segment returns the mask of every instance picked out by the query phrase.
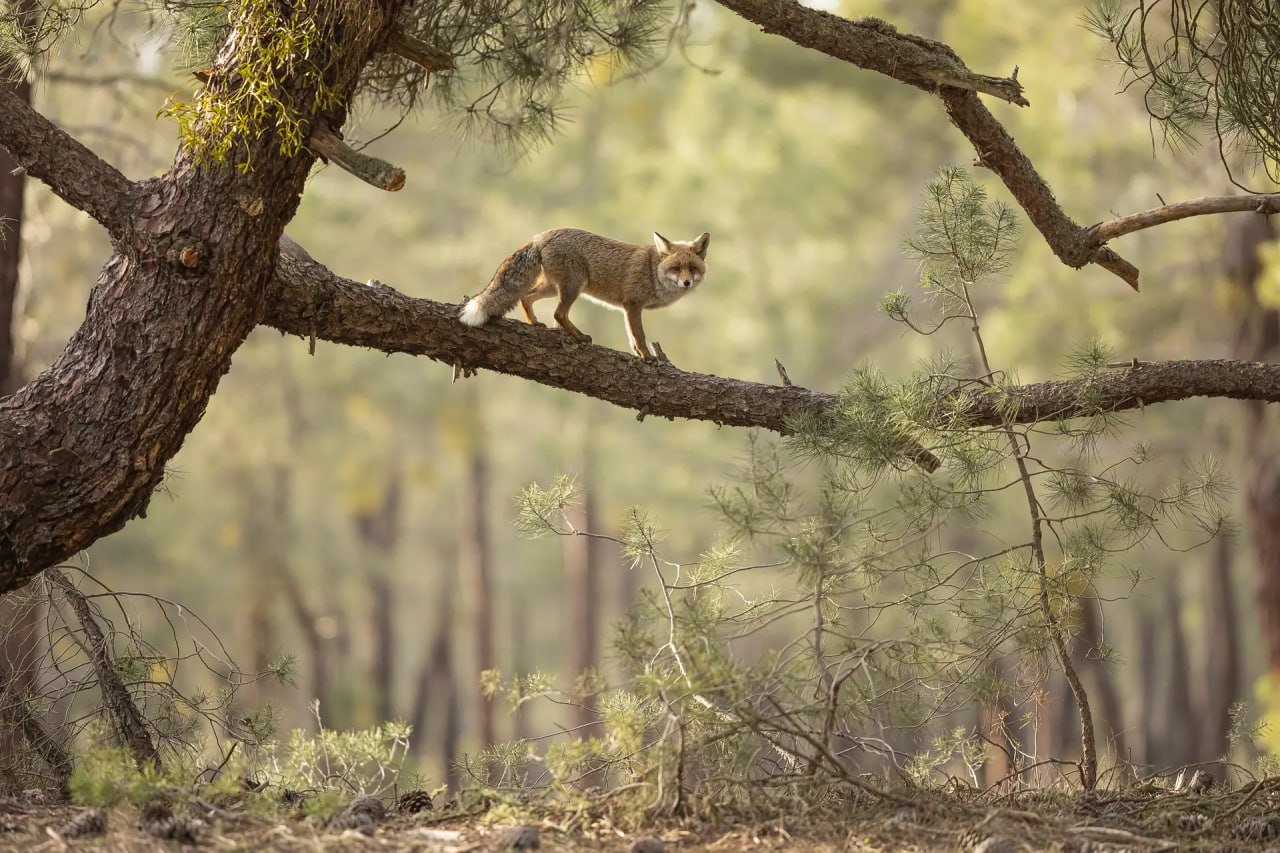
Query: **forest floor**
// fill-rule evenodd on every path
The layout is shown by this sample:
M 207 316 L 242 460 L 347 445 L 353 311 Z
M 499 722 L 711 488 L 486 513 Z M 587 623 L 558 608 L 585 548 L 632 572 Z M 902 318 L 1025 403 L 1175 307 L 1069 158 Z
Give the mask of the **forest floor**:
M 0 849 L 138 851 L 202 848 L 235 850 L 410 850 L 439 853 L 530 849 L 580 851 L 816 851 L 978 851 L 984 853 L 1043 850 L 1095 853 L 1148 850 L 1280 851 L 1280 780 L 1269 780 L 1230 792 L 1194 794 L 1129 790 L 1084 797 L 1034 793 L 983 802 L 937 793 L 913 806 L 873 803 L 844 811 L 760 821 L 671 820 L 624 833 L 606 818 L 571 818 L 560 825 L 548 820 L 519 827 L 475 817 L 452 817 L 432 812 L 388 816 L 363 830 L 331 828 L 309 819 L 255 817 L 222 808 L 202 820 L 172 819 L 146 825 L 137 809 L 123 807 L 104 812 L 69 806 L 0 800 Z

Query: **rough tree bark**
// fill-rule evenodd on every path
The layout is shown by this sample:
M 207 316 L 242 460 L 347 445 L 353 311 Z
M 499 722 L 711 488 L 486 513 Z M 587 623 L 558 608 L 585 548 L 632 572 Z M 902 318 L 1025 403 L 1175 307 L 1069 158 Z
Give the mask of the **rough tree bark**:
M 37 114 L 12 92 L 0 92 L 0 141 L 19 165 L 108 228 L 114 249 L 90 295 L 85 321 L 50 368 L 0 404 L 0 592 L 142 515 L 171 458 L 200 419 L 234 353 L 261 318 L 283 227 L 295 210 L 314 156 L 307 152 L 287 156 L 272 133 L 242 140 L 236 156 L 254 167 L 246 173 L 232 164 L 201 164 L 199 151 L 182 145 L 170 170 L 159 178 L 133 183 Z M 318 41 L 309 60 L 325 70 L 325 82 L 345 105 L 365 64 L 387 38 L 403 0 L 312 0 L 306 5 L 325 31 L 337 31 L 343 37 Z M 209 86 L 215 96 L 227 96 L 235 82 L 229 71 L 247 52 L 262 49 L 251 32 L 235 28 L 215 62 Z M 279 83 L 281 97 L 298 104 L 322 104 L 315 78 L 286 72 Z M 340 105 L 327 115 L 309 114 L 304 118 L 340 127 L 346 114 Z

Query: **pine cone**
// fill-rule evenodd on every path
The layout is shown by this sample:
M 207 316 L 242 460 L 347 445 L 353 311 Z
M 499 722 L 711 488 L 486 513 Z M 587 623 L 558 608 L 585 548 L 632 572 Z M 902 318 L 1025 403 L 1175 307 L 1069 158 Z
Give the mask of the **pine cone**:
M 57 834 L 65 839 L 89 836 L 102 834 L 106 830 L 107 822 L 107 813 L 100 809 L 93 809 L 81 813 L 57 830 Z
M 146 825 L 146 831 L 153 836 L 186 844 L 194 844 L 198 842 L 199 822 L 188 818 L 171 816 L 165 819 L 151 822 Z
M 425 790 L 417 789 L 406 792 L 400 796 L 397 802 L 397 809 L 400 813 L 411 814 L 433 810 L 433 804 L 431 796 Z
M 169 819 L 173 817 L 173 812 L 171 806 L 168 802 L 161 800 L 154 800 L 147 803 L 143 808 L 140 814 L 138 825 L 144 827 L 147 825 Z
M 385 807 L 379 799 L 365 795 L 357 797 L 350 802 L 344 811 L 330 822 L 330 827 L 336 829 L 354 829 L 366 835 L 372 835 L 376 828 L 377 823 L 384 819 L 386 815 Z
M 355 798 L 348 805 L 344 813 L 350 816 L 364 816 L 370 821 L 376 823 L 386 818 L 386 809 L 380 799 L 371 796 L 363 795 Z

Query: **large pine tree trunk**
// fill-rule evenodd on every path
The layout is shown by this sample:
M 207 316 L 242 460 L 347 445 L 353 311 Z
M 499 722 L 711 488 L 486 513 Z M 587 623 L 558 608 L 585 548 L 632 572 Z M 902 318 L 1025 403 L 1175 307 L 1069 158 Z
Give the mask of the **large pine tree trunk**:
M 233 354 L 264 316 L 267 286 L 273 275 L 283 228 L 295 211 L 315 155 L 287 153 L 274 133 L 262 133 L 239 140 L 230 163 L 202 163 L 203 152 L 184 144 L 165 176 L 134 183 L 40 116 L 10 91 L 0 92 L 0 131 L 9 154 L 64 198 L 103 224 L 111 234 L 114 249 L 91 293 L 84 322 L 49 369 L 0 403 L 0 591 L 7 591 L 144 513 L 169 461 L 202 416 Z M 342 37 L 316 40 L 306 61 L 325 70 L 323 81 L 285 69 L 276 84 L 278 99 L 316 110 L 328 103 L 327 114 L 305 113 L 303 118 L 342 127 L 347 102 L 366 63 L 385 41 L 403 0 L 308 0 L 295 4 L 300 14 L 312 16 L 321 31 L 340 33 Z M 210 97 L 225 100 L 239 84 L 231 69 L 268 49 L 260 40 L 273 36 L 233 27 L 208 79 Z M 319 94 L 322 82 L 332 97 Z

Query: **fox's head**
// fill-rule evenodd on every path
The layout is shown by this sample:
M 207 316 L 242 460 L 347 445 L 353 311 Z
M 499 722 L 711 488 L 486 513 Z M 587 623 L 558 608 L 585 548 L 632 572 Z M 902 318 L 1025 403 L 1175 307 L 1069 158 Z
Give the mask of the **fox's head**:
M 710 237 L 709 233 L 704 233 L 692 242 L 671 241 L 654 231 L 655 246 L 662 257 L 658 266 L 659 278 L 663 284 L 679 292 L 684 292 L 690 290 L 702 281 L 706 274 L 706 255 Z

